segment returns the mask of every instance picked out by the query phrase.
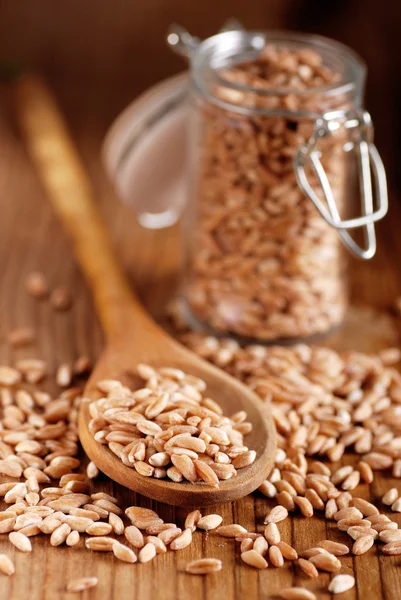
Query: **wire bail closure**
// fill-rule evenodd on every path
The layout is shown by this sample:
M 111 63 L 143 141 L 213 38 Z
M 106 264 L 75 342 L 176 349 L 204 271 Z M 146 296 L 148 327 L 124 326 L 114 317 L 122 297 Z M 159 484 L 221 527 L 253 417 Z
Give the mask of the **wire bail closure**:
M 374 256 L 376 249 L 376 240 L 374 223 L 383 218 L 388 209 L 388 197 L 385 170 L 377 149 L 373 142 L 373 129 L 370 114 L 366 111 L 359 111 L 327 113 L 315 121 L 315 130 L 308 143 L 300 148 L 294 159 L 294 167 L 299 186 L 310 199 L 327 223 L 337 230 L 344 244 L 358 257 L 367 260 Z M 361 198 L 362 216 L 346 220 L 342 220 L 339 214 L 335 198 L 320 158 L 321 153 L 316 147 L 319 140 L 339 129 L 342 126 L 351 131 L 353 140 L 347 144 L 349 149 L 354 147 L 357 153 L 359 185 Z M 309 182 L 306 172 L 308 164 L 312 167 L 320 185 L 324 200 L 320 198 Z M 359 246 L 347 230 L 363 228 L 365 247 Z M 376 198 L 378 206 L 374 210 L 374 197 Z

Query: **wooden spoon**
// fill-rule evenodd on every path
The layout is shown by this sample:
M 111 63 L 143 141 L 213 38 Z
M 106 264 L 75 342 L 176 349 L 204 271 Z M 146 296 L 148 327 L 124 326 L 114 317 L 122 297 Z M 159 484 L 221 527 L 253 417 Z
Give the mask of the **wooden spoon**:
M 26 75 L 14 85 L 18 119 L 27 145 L 38 173 L 51 202 L 72 240 L 77 258 L 93 292 L 97 312 L 106 336 L 106 346 L 86 386 L 79 416 L 79 436 L 85 451 L 103 473 L 121 484 L 144 495 L 169 504 L 183 506 L 201 506 L 230 501 L 243 497 L 253 491 L 265 480 L 273 465 L 276 442 L 275 428 L 269 410 L 256 395 L 238 381 L 201 359 L 168 336 L 148 315 L 132 292 L 115 257 L 109 237 L 94 202 L 91 186 L 62 116 L 53 97 L 42 81 L 36 77 Z M 99 397 L 96 387 L 98 380 L 113 378 L 120 380 L 134 388 L 141 385 L 134 371 L 138 363 L 148 363 L 155 367 L 168 366 L 176 367 L 205 380 L 209 396 L 219 402 L 227 416 L 242 409 L 246 411 L 254 429 L 246 438 L 246 444 L 258 454 L 253 464 L 238 471 L 238 475 L 227 481 L 222 481 L 218 489 L 202 483 L 179 483 L 142 476 L 122 463 L 107 447 L 95 441 L 88 429 L 90 417 L 88 407 L 90 400 Z

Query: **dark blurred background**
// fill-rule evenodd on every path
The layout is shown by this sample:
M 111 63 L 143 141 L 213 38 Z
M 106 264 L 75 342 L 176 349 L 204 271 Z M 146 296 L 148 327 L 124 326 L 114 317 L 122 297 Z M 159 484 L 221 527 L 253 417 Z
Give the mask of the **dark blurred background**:
M 186 0 L 0 0 L 0 59 L 14 60 L 22 64 L 42 70 L 56 87 L 68 88 L 71 94 L 80 94 L 83 103 L 89 97 L 95 112 L 97 102 L 105 107 L 102 112 L 105 128 L 113 118 L 133 97 L 153 83 L 184 68 L 183 62 L 165 47 L 165 34 L 170 22 L 177 22 L 198 36 L 205 37 L 217 32 L 227 17 L 235 16 L 248 28 L 287 28 L 326 35 L 350 45 L 364 58 L 369 67 L 366 105 L 372 114 L 376 130 L 376 141 L 385 161 L 391 187 L 401 191 L 401 174 L 398 168 L 401 130 L 401 5 L 398 0 Z

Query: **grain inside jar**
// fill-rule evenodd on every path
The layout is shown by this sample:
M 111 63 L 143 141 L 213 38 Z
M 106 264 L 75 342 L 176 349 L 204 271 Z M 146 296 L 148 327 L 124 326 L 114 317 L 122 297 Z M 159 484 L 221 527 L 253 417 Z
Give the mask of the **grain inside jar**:
M 185 295 L 191 316 L 199 323 L 217 332 L 264 340 L 307 337 L 326 332 L 341 323 L 347 306 L 344 251 L 337 233 L 323 218 L 299 186 L 294 167 L 294 156 L 312 136 L 318 116 L 334 110 L 351 108 L 356 99 L 342 85 L 347 75 L 342 61 L 330 60 L 314 49 L 297 44 L 288 45 L 268 43 L 255 59 L 230 65 L 216 71 L 216 77 L 206 93 L 195 91 L 192 95 L 191 135 L 192 139 L 192 175 L 191 204 L 196 207 L 190 228 L 191 252 L 187 272 Z M 348 136 L 342 126 L 319 142 L 320 159 L 327 176 L 341 216 L 348 214 L 354 195 L 352 188 L 352 161 L 343 149 Z M 321 198 L 321 189 L 315 172 L 309 167 L 307 171 L 309 182 Z

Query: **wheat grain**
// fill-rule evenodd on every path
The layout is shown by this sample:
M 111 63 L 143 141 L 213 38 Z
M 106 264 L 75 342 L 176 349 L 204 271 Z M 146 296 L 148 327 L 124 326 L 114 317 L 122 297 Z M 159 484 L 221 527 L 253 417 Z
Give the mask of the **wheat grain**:
M 254 541 L 254 540 L 248 537 L 241 540 L 240 548 L 240 552 L 242 553 L 250 550 L 253 549 Z
M 117 541 L 114 542 L 112 549 L 113 553 L 116 558 L 124 562 L 133 563 L 137 562 L 137 557 L 134 551 Z M 141 562 L 147 562 L 142 560 Z
M 372 468 L 368 463 L 364 461 L 360 461 L 358 464 L 358 468 L 360 472 L 362 480 L 366 483 L 371 484 L 374 478 Z
M 335 499 L 333 498 L 332 498 L 327 501 L 325 508 L 325 516 L 327 520 L 333 519 L 335 515 L 339 512 L 337 504 Z
M 141 549 L 138 555 L 138 558 L 139 562 L 144 563 L 151 561 L 156 555 L 156 549 L 155 545 L 151 543 L 146 543 Z
M 284 490 L 278 493 L 275 498 L 279 505 L 286 509 L 289 513 L 295 510 L 295 506 L 294 497 L 288 492 Z
M 79 543 L 80 539 L 80 535 L 78 531 L 74 530 L 70 532 L 66 539 L 66 545 L 71 547 L 75 546 Z
M 24 535 L 28 537 L 32 537 L 37 535 L 41 533 L 41 529 L 36 525 L 29 525 L 20 529 L 19 532 Z
M 283 566 L 284 564 L 284 558 L 282 553 L 279 547 L 275 545 L 273 545 L 269 547 L 268 552 L 269 560 L 273 567 L 278 567 L 278 568 Z M 255 545 L 257 540 L 256 540 L 254 546 L 255 549 Z M 263 539 L 265 538 L 260 538 Z
M 277 543 L 277 546 L 280 550 L 284 558 L 288 560 L 293 561 L 297 559 L 298 558 L 298 554 L 296 550 L 291 546 L 285 542 L 281 541 Z
M 259 536 L 254 540 L 253 545 L 253 550 L 254 550 L 263 556 L 265 556 L 268 550 L 268 548 L 270 553 L 269 545 L 267 541 L 263 536 Z M 272 563 L 273 564 L 273 561 L 271 561 Z
M 216 514 L 212 514 L 201 517 L 198 521 L 197 526 L 198 529 L 202 529 L 206 531 L 209 531 L 218 528 L 221 523 L 223 519 L 220 515 Z
M 317 547 L 322 548 L 335 556 L 341 556 L 345 555 L 349 553 L 349 549 L 346 545 L 341 543 L 328 540 L 323 540 L 317 543 Z
M 29 273 L 25 280 L 25 287 L 28 294 L 33 297 L 37 299 L 43 299 L 47 297 L 49 293 L 49 287 L 44 274 L 38 271 L 33 272 Z
M 55 529 L 51 535 L 50 542 L 51 546 L 58 546 L 64 543 L 66 540 L 71 531 L 71 527 L 67 524 L 63 523 Z
M 264 531 L 264 535 L 269 544 L 273 545 L 277 545 L 280 541 L 281 540 L 281 536 L 277 526 L 275 522 L 270 522 L 266 527 Z
M 378 532 L 376 530 L 369 528 L 358 526 L 355 526 L 351 527 L 347 530 L 347 534 L 354 540 L 356 540 L 365 535 L 371 535 L 375 540 L 378 536 Z
M 20 532 L 14 531 L 9 534 L 9 540 L 19 551 L 24 552 L 32 552 L 32 546 L 30 541 L 28 537 Z
M 143 547 L 145 543 L 142 532 L 134 525 L 126 527 L 124 531 L 124 535 L 130 544 L 134 547 L 139 549 Z
M 360 537 L 354 542 L 352 549 L 352 553 L 355 555 L 360 555 L 365 553 L 372 547 L 374 543 L 374 537 L 368 534 Z
M 349 590 L 353 588 L 355 584 L 355 579 L 352 575 L 344 574 L 341 574 L 334 576 L 330 583 L 328 589 L 331 593 L 336 594 L 340 594 Z
M 302 552 L 302 557 L 308 559 L 314 556 L 321 554 L 328 554 L 328 551 L 320 547 L 312 547 Z
M 113 532 L 117 535 L 123 535 L 124 533 L 125 526 L 123 521 L 119 516 L 114 513 L 109 513 L 109 522 L 112 528 Z
M 94 587 L 98 584 L 98 577 L 83 577 L 79 578 L 70 581 L 67 585 L 67 591 L 77 593 L 90 589 Z
M 395 522 L 382 522 L 374 525 L 374 527 L 372 524 L 372 528 L 378 533 L 380 533 L 386 530 L 397 530 L 399 525 Z
M 166 530 L 171 529 L 175 529 L 177 524 L 173 523 L 166 523 L 162 522 L 164 523 L 159 523 L 154 525 L 150 525 L 150 526 L 146 528 L 146 533 L 150 535 L 157 535 Z
M 361 511 L 354 507 L 349 507 L 338 511 L 333 515 L 335 520 L 338 521 L 346 519 L 363 519 L 363 515 Z
M 95 523 L 92 519 L 86 517 L 73 515 L 70 514 L 63 516 L 62 521 L 63 523 L 67 523 L 71 529 L 82 533 L 86 532 L 89 527 Z
M 72 299 L 68 289 L 63 286 L 61 286 L 54 289 L 50 296 L 50 303 L 53 309 L 60 311 L 65 311 L 70 308 L 72 303 Z
M 0 573 L 9 576 L 13 575 L 15 572 L 15 568 L 14 564 L 10 558 L 6 555 L 4 554 L 0 554 Z
M 86 533 L 90 535 L 97 536 L 107 536 L 112 530 L 112 526 L 110 523 L 106 523 L 98 521 L 98 522 L 91 523 L 86 529 Z
M 288 516 L 288 510 L 282 506 L 275 506 L 265 518 L 264 520 L 264 524 L 275 523 L 281 522 L 281 521 L 285 520 Z
M 267 568 L 268 564 L 261 554 L 252 549 L 248 551 L 241 553 L 241 560 L 251 567 L 258 569 L 263 569 Z
M 337 522 L 337 526 L 339 530 L 344 531 L 348 531 L 349 528 L 354 526 L 370 528 L 371 526 L 371 521 L 366 519 L 360 519 L 356 518 L 358 519 L 342 519 L 338 521 Z
M 0 534 L 7 533 L 13 531 L 16 520 L 16 516 L 11 516 L 9 512 L 8 514 L 9 516 L 0 520 Z
M 15 385 L 20 382 L 21 378 L 21 374 L 20 374 L 19 370 L 6 366 L 0 366 L 0 385 L 5 386 L 11 386 Z
M 310 501 L 305 497 L 300 496 L 296 496 L 294 499 L 294 503 L 299 507 L 301 512 L 303 516 L 308 517 L 309 517 L 313 516 L 314 510 L 312 505 Z
M 388 543 L 397 541 L 401 541 L 401 530 L 397 529 L 398 530 L 384 530 L 379 533 L 379 538 L 381 542 Z
M 92 537 L 85 540 L 85 547 L 91 550 L 95 551 L 108 552 L 113 550 L 113 546 L 115 542 L 115 540 L 111 538 L 107 537 Z
M 182 529 L 177 527 L 173 528 L 170 528 L 159 533 L 158 536 L 164 543 L 165 545 L 169 545 L 172 542 L 178 537 L 182 534 Z M 190 530 L 192 529 L 190 528 L 186 528 Z
M 173 539 L 170 544 L 170 548 L 173 550 L 180 550 L 185 548 L 191 544 L 192 540 L 192 534 L 191 529 L 185 529 L 182 533 Z
M 304 558 L 299 558 L 297 562 L 297 564 L 304 573 L 310 578 L 317 578 L 319 574 L 317 569 L 315 565 L 311 562 L 308 560 Z
M 198 510 L 194 510 L 188 514 L 186 518 L 184 527 L 185 529 L 189 528 L 193 533 L 196 529 L 197 525 L 199 521 L 202 516 L 200 511 Z
M 401 498 L 398 498 L 391 506 L 391 510 L 395 512 L 401 512 Z
M 398 541 L 393 541 L 388 543 L 382 547 L 382 551 L 384 554 L 391 555 L 400 555 L 401 553 L 401 540 L 396 540 Z
M 132 524 L 136 526 L 139 529 L 143 530 L 152 525 L 164 522 L 160 519 L 156 512 L 149 509 L 138 507 L 131 506 L 133 507 L 128 507 L 125 511 L 126 516 L 128 517 Z
M 279 597 L 285 600 L 316 600 L 316 597 L 314 593 L 310 591 L 303 588 L 297 587 L 291 587 L 293 588 L 288 588 L 279 591 Z
M 42 532 L 49 535 L 51 534 L 62 524 L 60 519 L 58 519 L 50 515 L 51 516 L 45 518 L 40 524 L 39 527 Z
M 202 559 L 194 560 L 186 565 L 185 571 L 191 574 L 202 575 L 206 575 L 212 573 L 219 572 L 222 568 L 222 562 L 220 559 L 212 558 L 204 558 Z
M 309 558 L 310 562 L 319 570 L 330 572 L 334 572 L 338 571 L 341 567 L 341 562 L 332 554 L 326 552 L 322 554 L 317 554 Z
M 27 327 L 19 327 L 9 332 L 7 338 L 10 345 L 17 348 L 26 346 L 30 344 L 34 341 L 34 332 L 31 328 Z
M 220 536 L 231 538 L 234 538 L 240 534 L 246 534 L 248 533 L 246 529 L 240 525 L 236 524 L 231 525 L 219 526 L 216 531 Z
M 379 514 L 379 512 L 378 508 L 371 503 L 361 498 L 355 497 L 352 500 L 352 505 L 362 512 L 363 516 L 369 518 L 370 516 Z
M 395 488 L 391 488 L 383 495 L 382 500 L 383 504 L 390 506 L 398 499 L 399 494 L 397 489 Z

